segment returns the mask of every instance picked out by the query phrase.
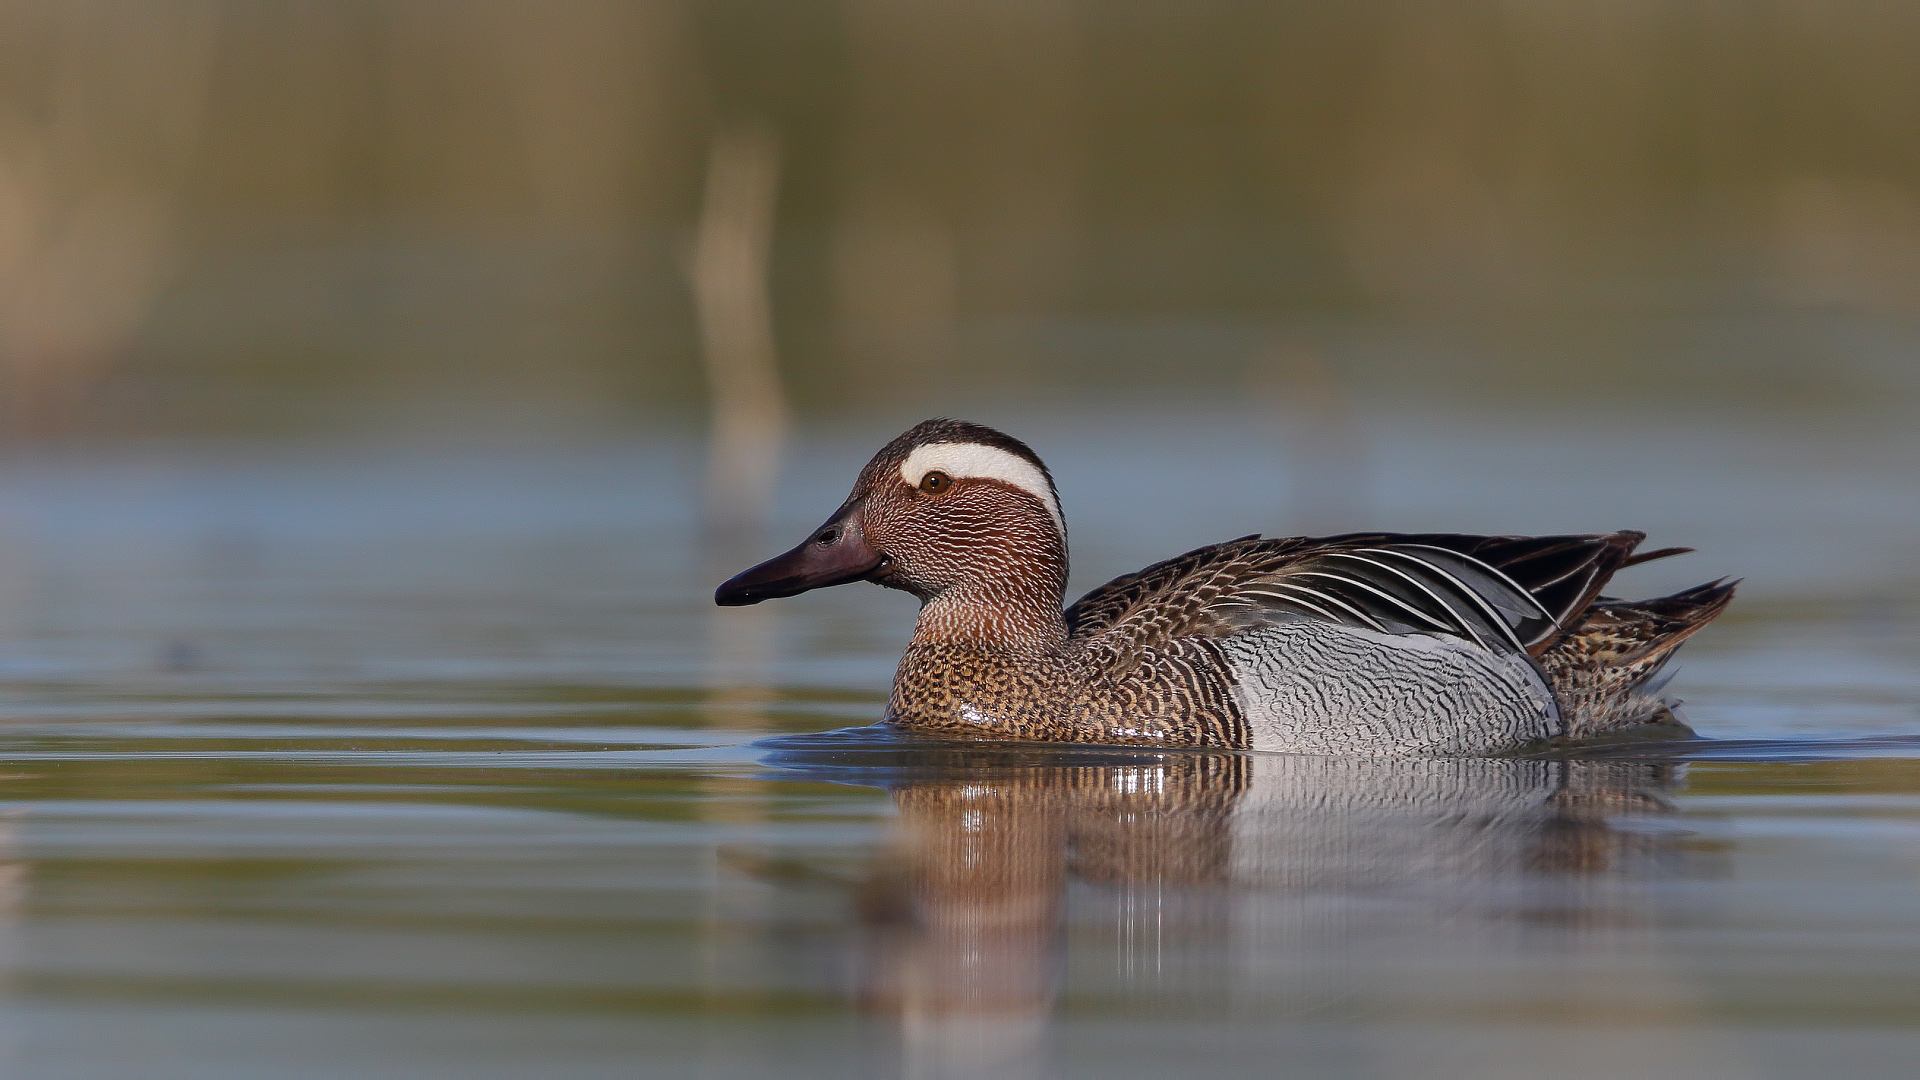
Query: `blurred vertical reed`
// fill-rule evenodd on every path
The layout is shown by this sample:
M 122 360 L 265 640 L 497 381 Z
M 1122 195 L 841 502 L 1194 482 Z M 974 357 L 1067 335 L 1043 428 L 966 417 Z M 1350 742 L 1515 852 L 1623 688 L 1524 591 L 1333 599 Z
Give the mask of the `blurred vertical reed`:
M 128 347 L 166 281 L 176 237 L 177 198 L 199 136 L 217 18 L 214 4 L 192 1 L 116 3 L 9 0 L 0 4 L 0 438 L 35 440 L 67 435 L 81 418 L 83 402 Z
M 748 124 L 721 130 L 714 138 L 690 271 L 711 406 L 705 511 L 708 530 L 721 535 L 754 534 L 765 526 L 789 419 L 776 358 L 768 279 L 779 175 L 778 146 L 773 132 L 763 125 Z

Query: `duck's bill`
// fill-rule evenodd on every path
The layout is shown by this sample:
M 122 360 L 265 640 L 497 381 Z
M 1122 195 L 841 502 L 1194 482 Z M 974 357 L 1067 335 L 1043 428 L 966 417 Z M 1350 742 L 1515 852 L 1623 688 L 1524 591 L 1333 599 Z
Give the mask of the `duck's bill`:
M 883 568 L 887 557 L 866 543 L 853 517 L 836 517 L 792 550 L 749 569 L 724 582 L 715 592 L 715 603 L 721 606 L 745 606 L 772 599 L 796 595 L 807 591 L 867 579 Z

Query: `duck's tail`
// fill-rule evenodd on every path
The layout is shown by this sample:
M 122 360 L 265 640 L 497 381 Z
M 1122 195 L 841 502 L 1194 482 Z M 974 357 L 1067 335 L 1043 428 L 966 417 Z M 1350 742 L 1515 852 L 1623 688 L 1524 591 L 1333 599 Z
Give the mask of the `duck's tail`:
M 1601 597 L 1538 659 L 1557 696 L 1569 739 L 1586 739 L 1636 725 L 1679 722 L 1672 715 L 1673 702 L 1661 696 L 1660 672 L 1680 644 L 1720 614 L 1732 600 L 1738 582 L 1723 579 L 1660 598 L 1630 602 Z

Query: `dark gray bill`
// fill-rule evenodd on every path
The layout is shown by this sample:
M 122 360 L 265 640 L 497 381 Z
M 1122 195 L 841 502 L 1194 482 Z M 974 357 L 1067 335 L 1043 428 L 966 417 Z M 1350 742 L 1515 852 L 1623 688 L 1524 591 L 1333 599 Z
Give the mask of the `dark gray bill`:
M 726 581 L 715 592 L 715 603 L 721 606 L 743 606 L 812 590 L 869 578 L 886 563 L 886 556 L 870 546 L 863 537 L 854 505 L 844 508 L 796 548 L 745 571 Z

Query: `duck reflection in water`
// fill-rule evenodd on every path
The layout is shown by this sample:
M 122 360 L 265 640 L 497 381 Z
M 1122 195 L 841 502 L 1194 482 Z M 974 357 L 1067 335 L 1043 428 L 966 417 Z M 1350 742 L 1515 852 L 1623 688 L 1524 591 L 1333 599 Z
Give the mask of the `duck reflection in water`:
M 1021 1075 L 1038 1070 L 1047 1023 L 1067 972 L 1066 939 L 1088 940 L 1087 910 L 1111 904 L 1115 963 L 1102 966 L 1098 948 L 1075 949 L 1072 980 L 1076 995 L 1163 987 L 1212 998 L 1231 1014 L 1236 984 L 1264 1002 L 1259 1014 L 1271 1020 L 1276 991 L 1299 1020 L 1335 1000 L 1355 943 L 1445 937 L 1449 948 L 1530 925 L 1577 933 L 1584 919 L 1611 926 L 1632 915 L 1606 885 L 1648 876 L 1677 855 L 1677 831 L 1656 825 L 1677 767 L 1628 761 L 1497 759 L 1408 760 L 1190 752 L 1146 753 L 937 748 L 899 744 L 872 772 L 849 763 L 862 755 L 777 751 L 772 762 L 827 778 L 888 786 L 898 812 L 895 838 L 856 894 L 866 947 L 856 982 L 866 1010 L 897 1018 L 910 1075 Z

